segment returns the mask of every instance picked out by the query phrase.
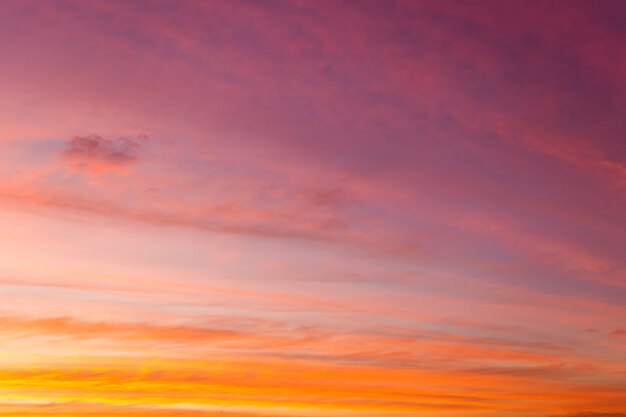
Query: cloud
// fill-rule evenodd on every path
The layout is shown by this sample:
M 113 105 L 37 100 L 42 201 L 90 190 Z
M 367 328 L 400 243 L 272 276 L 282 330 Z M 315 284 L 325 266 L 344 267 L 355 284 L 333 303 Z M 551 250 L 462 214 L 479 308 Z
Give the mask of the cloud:
M 12 340 L 46 337 L 50 341 L 89 342 L 94 348 L 99 340 L 109 346 L 116 345 L 120 351 L 168 347 L 180 349 L 188 348 L 219 349 L 224 353 L 229 350 L 254 352 L 258 355 L 278 357 L 285 359 L 303 359 L 335 363 L 358 363 L 384 367 L 421 368 L 424 356 L 430 358 L 429 368 L 455 368 L 459 371 L 478 375 L 497 374 L 525 377 L 539 374 L 545 377 L 556 374 L 561 378 L 572 374 L 573 368 L 560 366 L 555 367 L 550 364 L 568 357 L 562 350 L 559 357 L 549 349 L 511 341 L 480 339 L 442 332 L 423 331 L 411 333 L 355 331 L 345 334 L 337 329 L 295 327 L 285 321 L 269 329 L 252 331 L 248 328 L 242 328 L 236 323 L 222 327 L 206 327 L 190 325 L 172 325 L 87 321 L 64 317 L 33 319 L 10 317 L 0 317 L 0 334 Z M 505 368 L 497 365 L 473 368 L 468 364 L 484 360 L 505 361 L 511 365 Z M 462 351 L 467 364 L 459 364 L 456 357 Z
M 626 330 L 621 329 L 617 329 L 610 333 L 611 336 L 619 338 L 626 338 Z
M 308 188 L 301 191 L 302 199 L 309 204 L 325 206 L 337 206 L 345 203 L 348 198 L 348 192 L 344 189 L 337 187 L 330 187 L 326 188 L 320 187 L 315 188 Z
M 626 413 L 616 412 L 618 413 L 606 412 L 583 412 L 579 413 L 562 415 L 556 415 L 552 417 L 626 417 Z
M 149 138 L 143 134 L 135 138 L 128 137 L 106 138 L 95 134 L 85 136 L 75 136 L 68 141 L 62 155 L 70 164 L 74 169 L 97 172 L 122 169 L 138 160 L 143 144 Z

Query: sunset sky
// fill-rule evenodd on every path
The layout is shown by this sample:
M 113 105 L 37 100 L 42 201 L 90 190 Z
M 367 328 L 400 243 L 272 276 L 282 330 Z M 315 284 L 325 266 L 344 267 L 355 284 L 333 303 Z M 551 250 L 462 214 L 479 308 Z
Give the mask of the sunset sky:
M 283 0 L 0 0 L 0 417 L 626 417 L 626 1 Z

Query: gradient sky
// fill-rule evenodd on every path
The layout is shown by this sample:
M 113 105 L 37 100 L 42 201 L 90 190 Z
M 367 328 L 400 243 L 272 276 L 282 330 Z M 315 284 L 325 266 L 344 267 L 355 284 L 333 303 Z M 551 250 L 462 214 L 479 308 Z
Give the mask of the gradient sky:
M 0 0 L 0 415 L 8 417 L 467 417 L 625 417 L 626 409 L 626 1 L 368 1 Z

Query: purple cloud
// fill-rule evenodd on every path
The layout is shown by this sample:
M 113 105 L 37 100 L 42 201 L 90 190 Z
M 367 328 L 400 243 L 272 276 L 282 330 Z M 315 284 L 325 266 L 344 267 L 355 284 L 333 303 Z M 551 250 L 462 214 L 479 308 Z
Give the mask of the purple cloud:
M 98 172 L 123 168 L 137 161 L 139 158 L 144 142 L 147 140 L 147 136 L 141 135 L 135 138 L 128 137 L 106 138 L 95 134 L 85 136 L 75 136 L 68 141 L 63 152 L 63 157 L 72 164 L 74 168 L 85 170 Z

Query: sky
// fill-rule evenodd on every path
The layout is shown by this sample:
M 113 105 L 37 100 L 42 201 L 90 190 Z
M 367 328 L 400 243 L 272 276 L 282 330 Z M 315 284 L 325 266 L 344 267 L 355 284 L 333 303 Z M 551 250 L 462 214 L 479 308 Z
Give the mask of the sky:
M 626 2 L 616 0 L 560 1 L 231 0 L 0 0 L 0 416 L 17 417 L 626 417 Z

